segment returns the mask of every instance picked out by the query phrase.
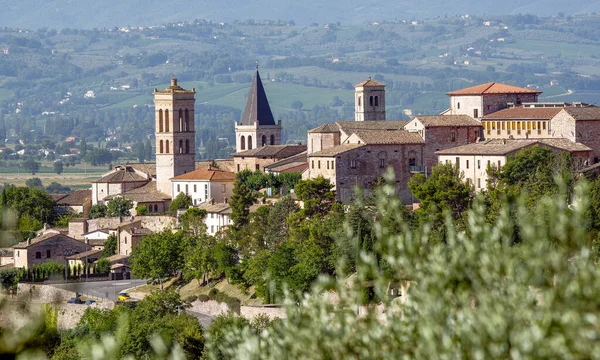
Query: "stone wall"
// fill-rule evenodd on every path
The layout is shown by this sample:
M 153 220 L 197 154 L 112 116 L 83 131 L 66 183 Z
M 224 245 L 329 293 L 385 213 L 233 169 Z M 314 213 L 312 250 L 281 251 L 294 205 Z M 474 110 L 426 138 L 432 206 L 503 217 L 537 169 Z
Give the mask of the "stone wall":
M 283 318 L 287 318 L 287 315 L 285 309 L 280 307 L 272 307 L 244 306 L 240 306 L 240 316 L 250 320 L 256 317 L 256 316 L 263 315 L 267 316 L 272 319 L 278 318 L 282 319 Z
M 438 160 L 435 151 L 447 149 L 472 143 L 475 143 L 480 134 L 481 127 L 457 126 L 458 127 L 441 126 L 439 127 L 428 127 L 425 131 L 425 145 L 423 149 L 423 165 L 430 169 L 437 164 Z M 452 133 L 454 133 L 454 141 L 452 141 Z
M 192 301 L 191 306 L 188 310 L 212 316 L 224 315 L 228 313 L 229 309 L 228 305 L 224 303 L 220 303 L 214 300 L 210 300 L 202 302 L 202 301 L 197 300 L 193 302 Z
M 308 133 L 307 140 L 307 154 L 309 155 L 313 153 L 339 145 L 340 145 L 340 132 L 328 132 L 326 133 Z
M 584 120 L 586 121 L 576 121 L 576 141 L 581 143 L 591 148 L 592 150 L 591 155 L 591 163 L 595 163 L 600 161 L 600 121 Z
M 247 169 L 253 171 L 257 170 L 256 165 L 260 167 L 257 169 L 264 173 L 264 167 L 273 163 L 281 159 L 266 158 L 250 157 L 244 157 L 236 156 L 234 159 L 235 168 L 237 172 Z

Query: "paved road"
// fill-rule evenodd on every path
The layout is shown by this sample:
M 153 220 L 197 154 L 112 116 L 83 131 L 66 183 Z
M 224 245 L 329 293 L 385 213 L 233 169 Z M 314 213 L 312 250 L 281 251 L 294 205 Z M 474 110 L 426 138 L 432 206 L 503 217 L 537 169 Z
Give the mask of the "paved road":
M 208 329 L 213 318 L 212 316 L 205 314 L 197 312 L 192 311 L 188 309 L 184 310 L 189 314 L 197 318 L 199 322 L 205 330 L 209 330 Z
M 145 284 L 145 280 L 133 279 L 128 280 L 115 280 L 101 281 L 85 282 L 62 284 L 52 284 L 51 286 L 63 289 L 70 291 L 82 293 L 84 296 L 87 295 L 105 299 L 107 295 L 110 300 L 116 301 L 119 293 L 126 289 Z

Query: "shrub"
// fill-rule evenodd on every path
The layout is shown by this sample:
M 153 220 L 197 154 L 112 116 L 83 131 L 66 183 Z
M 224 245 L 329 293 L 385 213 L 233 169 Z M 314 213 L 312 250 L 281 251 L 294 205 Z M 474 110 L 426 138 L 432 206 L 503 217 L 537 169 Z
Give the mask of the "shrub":
M 215 288 L 211 288 L 208 293 L 208 297 L 211 299 L 213 299 L 219 294 L 219 290 Z
M 183 300 L 185 302 L 186 302 L 190 303 L 195 301 L 198 297 L 199 296 L 193 295 L 188 295 L 190 296 L 186 296 Z
M 209 295 L 203 294 L 197 296 L 197 300 L 201 302 L 205 302 L 209 300 L 210 300 L 208 296 Z

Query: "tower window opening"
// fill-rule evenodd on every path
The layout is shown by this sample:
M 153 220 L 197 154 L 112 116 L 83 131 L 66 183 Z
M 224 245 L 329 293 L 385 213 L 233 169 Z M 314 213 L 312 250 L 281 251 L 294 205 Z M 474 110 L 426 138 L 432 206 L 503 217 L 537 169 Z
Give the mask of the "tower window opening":
M 159 132 L 163 132 L 163 112 L 161 108 L 159 111 L 158 109 L 159 121 Z
M 276 136 L 272 135 L 270 137 L 270 145 L 275 145 L 275 137 Z
M 184 131 L 183 124 L 183 110 L 181 109 L 179 109 L 179 132 L 183 132 Z
M 369 105 L 372 106 L 373 106 L 374 101 L 373 96 L 370 96 L 369 101 Z
M 165 110 L 165 131 L 167 132 L 171 131 L 169 129 L 170 127 L 169 110 Z
M 360 108 L 361 104 L 361 98 L 359 95 L 358 100 L 358 105 Z
M 166 153 L 170 153 L 170 147 L 169 140 L 166 140 Z
M 186 138 L 185 145 L 185 153 L 190 153 L 189 139 L 188 141 Z
M 249 135 L 248 138 L 248 150 L 251 150 L 252 148 L 252 136 Z
M 183 140 L 179 140 L 179 152 L 180 154 L 183 153 Z
M 379 106 L 378 96 L 375 96 L 375 106 Z
M 245 150 L 245 136 L 242 135 L 240 139 L 240 148 L 241 150 Z
M 185 130 L 183 131 L 190 131 L 189 122 L 189 110 L 187 109 L 185 109 Z
M 159 144 L 160 150 L 161 155 L 164 151 L 163 144 L 163 140 L 160 140 L 160 146 Z
M 266 135 L 262 135 L 262 139 L 261 143 L 263 147 L 264 146 L 267 145 L 267 139 Z

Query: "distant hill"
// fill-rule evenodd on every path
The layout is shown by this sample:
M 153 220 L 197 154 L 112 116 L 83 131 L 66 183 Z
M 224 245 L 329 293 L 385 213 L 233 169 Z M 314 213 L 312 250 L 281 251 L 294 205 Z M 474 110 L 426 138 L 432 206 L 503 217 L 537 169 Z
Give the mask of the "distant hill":
M 251 1 L 231 0 L 226 1 L 208 0 L 51 0 L 3 0 L 0 15 L 1 26 L 35 29 L 42 28 L 108 28 L 116 26 L 128 26 L 155 25 L 164 23 L 200 19 L 228 22 L 248 19 L 265 20 L 292 20 L 298 24 L 340 22 L 344 24 L 354 24 L 384 20 L 419 19 L 466 14 L 476 15 L 487 14 L 491 15 L 528 13 L 542 16 L 555 15 L 561 12 L 567 15 L 600 11 L 600 0 L 574 0 L 570 1 L 558 0 L 511 0 L 505 1 L 483 0 L 464 0 L 458 1 L 436 0 L 389 0 L 371 1 L 349 0 L 322 1 L 308 0 L 255 0 Z

